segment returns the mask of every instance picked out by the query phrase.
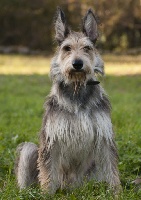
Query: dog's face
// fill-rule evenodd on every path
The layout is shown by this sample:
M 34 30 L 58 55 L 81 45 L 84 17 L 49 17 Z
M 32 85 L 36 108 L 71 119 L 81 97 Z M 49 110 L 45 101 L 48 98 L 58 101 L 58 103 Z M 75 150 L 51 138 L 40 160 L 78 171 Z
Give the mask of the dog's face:
M 65 78 L 64 79 L 66 84 L 73 83 L 85 84 L 90 80 L 95 80 L 95 73 L 98 72 L 102 74 L 104 73 L 103 68 L 103 62 L 100 56 L 96 50 L 95 47 L 95 43 L 98 37 L 97 24 L 94 14 L 91 10 L 88 11 L 83 20 L 83 28 L 82 32 L 74 32 L 69 29 L 66 23 L 66 21 L 64 13 L 59 9 L 58 10 L 57 16 L 55 24 L 56 34 L 56 38 L 58 42 L 58 51 L 56 59 L 55 58 L 56 65 L 61 73 Z

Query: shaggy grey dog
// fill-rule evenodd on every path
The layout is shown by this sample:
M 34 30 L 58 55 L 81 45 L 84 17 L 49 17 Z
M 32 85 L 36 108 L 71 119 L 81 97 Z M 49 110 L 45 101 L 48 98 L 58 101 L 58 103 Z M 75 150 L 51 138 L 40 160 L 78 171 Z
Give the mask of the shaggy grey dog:
M 99 181 L 105 181 L 112 187 L 117 188 L 120 184 L 117 166 L 117 152 L 114 140 L 114 136 L 110 114 L 110 103 L 104 90 L 97 80 L 96 75 L 97 73 L 104 74 L 104 64 L 99 54 L 95 48 L 95 43 L 98 37 L 98 29 L 96 17 L 91 9 L 88 10 L 83 20 L 82 32 L 73 32 L 67 25 L 64 13 L 59 8 L 58 10 L 55 23 L 56 37 L 58 44 L 58 50 L 52 61 L 51 70 L 51 78 L 53 82 L 51 92 L 45 105 L 45 112 L 40 136 L 39 149 L 34 143 L 23 143 L 18 148 L 19 156 L 17 162 L 16 172 L 18 184 L 21 189 L 35 182 L 39 182 L 43 190 L 53 194 L 59 188 L 70 187 L 80 185 L 84 179 L 87 180 L 95 179 Z

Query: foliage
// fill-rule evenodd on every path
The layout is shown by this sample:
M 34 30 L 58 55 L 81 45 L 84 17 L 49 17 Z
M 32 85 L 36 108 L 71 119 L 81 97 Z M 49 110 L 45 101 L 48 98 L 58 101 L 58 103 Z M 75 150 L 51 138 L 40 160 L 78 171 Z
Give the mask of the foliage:
M 48 0 L 33 0 L 0 0 L 0 23 L 2 28 L 0 30 L 0 45 L 17 45 L 26 46 L 32 49 L 36 49 L 45 50 L 50 52 L 55 48 L 51 44 L 52 39 L 54 35 L 53 22 L 53 18 L 55 14 L 57 6 L 61 6 L 65 12 L 69 22 L 73 28 L 77 30 L 82 18 L 88 8 L 92 7 L 100 18 L 101 23 L 100 30 L 101 39 L 98 46 L 107 49 L 112 50 L 114 49 L 118 51 L 123 50 L 130 48 L 140 47 L 141 39 L 141 29 L 140 0 L 114 0 L 111 6 L 111 1 L 99 0 L 101 1 L 85 0 L 82 1 L 78 0 L 58 0 L 54 1 Z
M 13 173 L 16 146 L 21 142 L 30 141 L 38 143 L 38 133 L 39 133 L 42 121 L 43 109 L 43 104 L 47 94 L 49 93 L 51 84 L 47 74 L 42 75 L 36 74 L 31 74 L 31 72 L 27 75 L 6 75 L 0 74 L 0 142 L 0 199 L 5 200 L 9 199 L 14 200 L 20 200 L 24 199 L 35 200 L 39 199 L 43 200 L 47 199 L 52 200 L 78 200 L 82 199 L 93 200 L 93 199 L 98 200 L 113 199 L 112 195 L 105 184 L 95 182 L 85 183 L 84 186 L 75 189 L 71 191 L 66 190 L 57 192 L 54 197 L 41 193 L 40 188 L 28 188 L 22 191 L 17 188 L 15 178 L 14 171 Z M 123 189 L 123 193 L 121 194 L 119 199 L 124 200 L 134 200 L 141 199 L 141 190 L 137 191 L 131 182 L 138 176 L 141 176 L 141 125 L 140 121 L 141 105 L 140 87 L 141 83 L 141 72 L 137 75 L 129 75 L 121 76 L 107 75 L 101 83 L 109 94 L 113 109 L 112 110 L 112 119 L 116 136 L 116 141 L 119 152 L 119 168 Z M 11 63 L 16 62 L 24 68 L 26 65 L 23 61 L 28 60 L 28 62 L 32 61 L 33 57 L 22 57 L 19 62 L 19 56 L 12 56 L 10 58 Z M 111 62 L 113 62 L 113 69 L 117 63 L 120 71 L 122 68 L 122 58 L 119 64 L 119 57 L 111 56 Z M 0 56 L 4 63 L 7 70 L 10 66 L 9 61 L 7 65 L 7 56 Z M 42 65 L 42 60 L 46 59 L 43 57 L 38 57 L 37 61 L 38 67 L 45 68 Z M 108 69 L 109 65 L 109 56 L 104 56 Z M 124 61 L 134 60 L 134 57 L 124 57 Z M 0 68 L 1 70 L 2 65 L 1 63 Z

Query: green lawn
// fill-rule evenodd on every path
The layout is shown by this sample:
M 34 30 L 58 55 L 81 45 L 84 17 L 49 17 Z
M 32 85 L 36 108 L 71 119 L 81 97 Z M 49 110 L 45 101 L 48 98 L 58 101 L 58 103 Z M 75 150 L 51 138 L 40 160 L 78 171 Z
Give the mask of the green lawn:
M 0 200 L 38 200 L 42 199 L 69 200 L 98 200 L 113 199 L 110 191 L 106 190 L 106 185 L 92 182 L 90 183 L 85 183 L 83 187 L 74 190 L 70 192 L 66 190 L 64 191 L 59 191 L 56 195 L 52 197 L 41 193 L 39 188 L 31 188 L 21 191 L 17 188 L 13 170 L 16 146 L 21 142 L 26 141 L 30 141 L 38 143 L 38 136 L 41 126 L 43 111 L 43 104 L 47 95 L 50 90 L 51 83 L 46 73 L 49 71 L 49 65 L 50 59 L 39 56 L 14 56 L 0 55 Z M 120 199 L 126 200 L 124 199 L 134 200 L 141 199 L 141 191 L 137 191 L 131 183 L 137 176 L 141 176 L 141 79 L 140 56 L 136 57 L 126 56 L 127 57 L 111 56 L 104 56 L 106 63 L 106 71 L 108 75 L 101 81 L 109 96 L 112 104 L 112 119 L 116 136 L 116 141 L 119 152 L 119 168 L 121 180 L 123 188 L 123 194 L 121 194 Z M 138 68 L 138 71 L 134 71 L 134 67 Z M 120 76 L 116 76 L 122 73 L 126 75 Z M 117 74 L 117 68 L 121 72 Z

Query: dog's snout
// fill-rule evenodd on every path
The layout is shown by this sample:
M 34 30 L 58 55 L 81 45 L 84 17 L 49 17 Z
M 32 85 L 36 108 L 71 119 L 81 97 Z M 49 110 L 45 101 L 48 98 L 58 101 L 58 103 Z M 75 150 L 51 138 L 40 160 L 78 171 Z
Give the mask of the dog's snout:
M 77 70 L 81 70 L 83 66 L 83 61 L 81 59 L 77 59 L 72 62 L 73 67 Z

